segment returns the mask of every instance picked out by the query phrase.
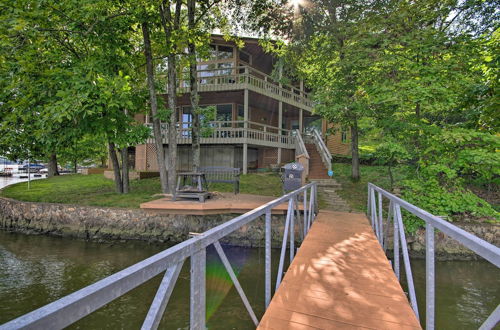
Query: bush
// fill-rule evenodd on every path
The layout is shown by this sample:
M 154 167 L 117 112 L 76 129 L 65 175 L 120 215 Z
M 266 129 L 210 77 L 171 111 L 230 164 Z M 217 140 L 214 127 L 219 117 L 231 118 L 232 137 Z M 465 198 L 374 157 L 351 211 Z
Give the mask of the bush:
M 455 187 L 449 188 L 441 186 L 437 181 L 431 180 L 422 180 L 415 179 L 402 181 L 403 190 L 402 193 L 403 199 L 437 216 L 447 216 L 447 221 L 463 221 L 478 220 L 492 222 L 498 222 L 500 218 L 498 212 L 494 210 L 492 206 L 482 199 L 470 191 L 461 187 Z M 424 224 L 420 221 L 416 221 L 415 216 L 404 217 L 407 231 L 413 232 Z

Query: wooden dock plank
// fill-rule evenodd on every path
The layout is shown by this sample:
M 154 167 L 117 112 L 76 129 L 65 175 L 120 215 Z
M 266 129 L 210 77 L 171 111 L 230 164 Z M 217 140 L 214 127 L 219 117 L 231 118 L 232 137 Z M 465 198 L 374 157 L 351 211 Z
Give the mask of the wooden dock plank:
M 376 238 L 364 214 L 321 211 L 292 263 L 287 271 L 279 288 L 275 294 L 268 309 L 260 322 L 258 329 L 353 329 L 357 328 L 378 329 L 421 329 L 405 294 L 391 268 L 390 264 Z

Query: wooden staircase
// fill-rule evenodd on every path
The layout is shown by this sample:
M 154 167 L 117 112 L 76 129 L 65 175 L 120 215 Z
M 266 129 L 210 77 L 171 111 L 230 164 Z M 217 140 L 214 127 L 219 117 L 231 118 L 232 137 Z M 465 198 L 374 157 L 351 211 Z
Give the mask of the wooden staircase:
M 305 144 L 308 153 L 310 158 L 309 161 L 309 181 L 313 181 L 318 183 L 318 191 L 319 197 L 328 210 L 333 210 L 337 211 L 350 212 L 352 211 L 348 203 L 337 194 L 337 190 L 341 190 L 341 185 L 335 180 L 328 176 L 328 169 L 323 162 L 321 157 L 315 145 L 316 144 Z
M 329 171 L 323 162 L 319 153 L 315 145 L 311 143 L 309 144 L 305 144 L 308 153 L 310 158 L 309 161 L 309 180 L 320 179 L 330 179 L 327 173 Z

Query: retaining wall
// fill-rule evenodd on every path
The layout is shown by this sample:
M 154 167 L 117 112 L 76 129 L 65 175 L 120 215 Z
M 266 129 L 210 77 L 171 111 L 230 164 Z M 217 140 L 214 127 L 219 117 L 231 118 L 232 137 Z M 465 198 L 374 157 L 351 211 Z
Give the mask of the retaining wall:
M 31 234 L 43 234 L 79 238 L 90 240 L 134 240 L 155 241 L 177 243 L 188 239 L 190 232 L 200 233 L 230 220 L 240 214 L 198 215 L 173 215 L 153 213 L 139 209 L 128 209 L 70 205 L 66 204 L 24 202 L 0 197 L 0 228 L 13 231 Z M 238 246 L 256 247 L 264 246 L 264 220 L 262 216 L 225 238 L 222 242 Z M 475 253 L 464 247 L 459 243 L 438 231 L 435 240 L 437 257 L 441 259 L 476 259 Z M 476 223 L 455 223 L 456 225 L 496 246 L 500 246 L 500 224 Z M 407 237 L 410 252 L 414 257 L 425 256 L 425 233 L 422 229 L 415 234 Z M 272 247 L 280 247 L 283 233 L 285 217 L 281 215 L 272 215 Z M 392 247 L 392 233 L 389 233 L 389 248 Z M 299 228 L 297 223 L 295 237 L 299 239 Z
M 95 240 L 138 240 L 168 242 L 177 243 L 188 239 L 190 232 L 200 233 L 219 225 L 239 215 L 238 214 L 202 215 L 179 215 L 157 214 L 138 209 L 132 209 L 110 208 L 61 204 L 25 202 L 6 198 L 0 198 L 0 228 L 7 230 L 32 234 L 45 234 Z M 264 246 L 264 219 L 262 217 L 242 227 L 224 239 L 224 243 L 240 246 Z M 272 215 L 272 240 L 273 246 L 278 247 L 281 243 L 285 219 L 283 215 Z M 296 237 L 299 238 L 298 227 Z

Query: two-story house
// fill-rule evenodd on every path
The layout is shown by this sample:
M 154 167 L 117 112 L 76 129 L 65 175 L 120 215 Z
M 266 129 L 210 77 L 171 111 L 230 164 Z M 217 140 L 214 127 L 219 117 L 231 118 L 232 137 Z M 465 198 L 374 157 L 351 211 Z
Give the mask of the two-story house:
M 276 60 L 272 55 L 264 52 L 257 39 L 243 38 L 245 46 L 240 49 L 232 42 L 225 41 L 221 36 L 213 35 L 210 60 L 199 61 L 198 67 L 200 107 L 213 106 L 215 113 L 215 120 L 202 130 L 201 145 L 201 166 L 216 166 L 239 167 L 243 173 L 253 170 L 267 168 L 299 159 L 309 168 L 309 163 L 316 158 L 309 153 L 318 153 L 326 165 L 315 166 L 322 172 L 327 172 L 325 148 L 315 144 L 322 142 L 314 140 L 313 128 L 324 138 L 328 124 L 317 115 L 313 114 L 313 104 L 302 82 L 291 85 L 280 84 L 271 77 Z M 188 74 L 180 78 L 178 106 L 178 170 L 190 170 L 192 166 L 191 143 L 191 131 L 192 113 L 189 99 Z M 137 171 L 158 171 L 154 142 L 150 139 L 146 144 L 137 146 L 135 153 L 135 167 Z M 346 153 L 348 149 L 347 139 L 340 139 L 340 131 L 337 138 L 329 138 L 327 148 L 338 153 Z M 147 124 L 151 121 L 147 115 L 139 119 Z M 168 148 L 168 137 L 165 130 L 163 141 Z

